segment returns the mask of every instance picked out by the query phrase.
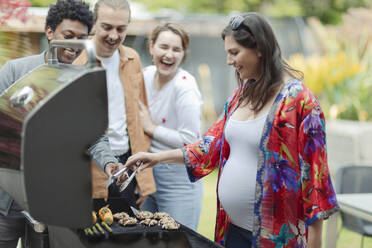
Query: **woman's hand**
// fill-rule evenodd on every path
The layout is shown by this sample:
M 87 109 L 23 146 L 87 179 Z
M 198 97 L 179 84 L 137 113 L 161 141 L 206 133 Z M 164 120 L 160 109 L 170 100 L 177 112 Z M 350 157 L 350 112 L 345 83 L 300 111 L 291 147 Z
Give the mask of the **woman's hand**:
M 173 149 L 175 150 L 171 150 L 154 153 L 142 152 L 137 153 L 129 157 L 125 165 L 123 166 L 128 167 L 136 167 L 140 166 L 139 171 L 146 168 L 151 168 L 158 164 L 159 163 L 180 164 L 184 164 L 183 153 L 181 149 Z
M 157 125 L 156 125 L 152 122 L 150 113 L 147 107 L 139 100 L 138 102 L 139 108 L 139 113 L 144 130 L 145 133 L 151 137 L 154 135 Z
M 159 162 L 157 158 L 156 153 L 139 152 L 139 153 L 133 155 L 129 157 L 125 165 L 123 166 L 127 167 L 131 167 L 133 166 L 137 167 L 139 164 L 140 166 L 139 171 L 148 167 L 152 168 L 153 167 Z M 139 161 L 143 163 L 142 164 L 140 163 L 139 162 Z

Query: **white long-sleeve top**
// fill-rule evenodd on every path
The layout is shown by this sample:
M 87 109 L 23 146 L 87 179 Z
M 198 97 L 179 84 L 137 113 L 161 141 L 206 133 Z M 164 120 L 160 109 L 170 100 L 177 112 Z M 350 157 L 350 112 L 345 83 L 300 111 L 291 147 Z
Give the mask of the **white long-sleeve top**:
M 190 73 L 180 68 L 172 80 L 168 82 L 159 90 L 156 89 L 154 80 L 156 73 L 156 67 L 152 65 L 143 69 L 144 78 L 149 108 L 151 114 L 151 118 L 154 123 L 158 125 L 153 136 L 150 151 L 155 152 L 183 147 L 184 144 L 188 144 L 196 142 L 200 138 L 201 120 L 201 111 L 202 99 L 195 79 Z

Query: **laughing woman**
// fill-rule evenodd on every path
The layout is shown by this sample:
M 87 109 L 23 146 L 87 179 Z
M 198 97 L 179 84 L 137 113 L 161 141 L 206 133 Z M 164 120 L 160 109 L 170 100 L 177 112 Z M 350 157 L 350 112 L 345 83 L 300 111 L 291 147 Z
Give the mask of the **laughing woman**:
M 193 76 L 178 66 L 185 61 L 189 42 L 189 37 L 182 27 L 175 24 L 168 23 L 157 27 L 152 32 L 149 39 L 149 52 L 155 65 L 146 67 L 143 71 L 149 107 L 149 112 L 140 102 L 141 116 L 145 132 L 152 137 L 151 152 L 180 148 L 185 144 L 195 143 L 200 138 L 201 118 L 201 96 Z M 162 163 L 153 169 L 156 184 L 157 192 L 149 196 L 142 207 L 142 210 L 167 212 L 179 222 L 197 231 L 201 209 L 202 199 L 202 182 L 190 183 L 185 166 L 176 166 Z
M 263 17 L 256 13 L 247 13 L 232 18 L 222 34 L 227 54 L 227 64 L 235 68 L 239 86 L 226 103 L 224 113 L 205 134 L 202 141 L 174 150 L 155 153 L 138 153 L 128 159 L 126 166 L 130 166 L 140 160 L 144 163 L 142 167 L 152 167 L 160 162 L 185 164 L 191 180 L 195 181 L 207 175 L 216 168 L 220 172 L 217 186 L 218 202 L 215 240 L 231 248 L 250 247 L 289 247 L 321 248 L 322 221 L 338 209 L 337 201 L 332 185 L 327 163 L 327 155 L 324 116 L 317 99 L 302 82 L 302 74 L 291 67 L 283 60 L 279 46 L 271 27 Z

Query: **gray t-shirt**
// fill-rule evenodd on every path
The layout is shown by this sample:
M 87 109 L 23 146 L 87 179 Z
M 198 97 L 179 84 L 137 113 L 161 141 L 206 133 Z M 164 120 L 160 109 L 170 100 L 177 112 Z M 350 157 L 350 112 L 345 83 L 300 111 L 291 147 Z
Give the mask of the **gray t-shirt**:
M 45 58 L 44 60 L 45 52 L 42 53 L 37 55 L 35 55 L 16 59 L 8 61 L 6 63 L 0 70 L 0 95 L 15 82 L 23 76 L 31 71 L 37 67 L 45 63 Z
M 23 76 L 39 66 L 45 64 L 44 55 L 45 57 L 45 52 L 40 54 L 12 60 L 6 62 L 6 63 L 0 70 L 0 97 L 3 92 Z M 0 214 L 7 215 L 9 212 L 10 208 L 15 209 L 20 209 L 17 204 L 12 204 L 13 200 L 1 187 L 0 190 Z

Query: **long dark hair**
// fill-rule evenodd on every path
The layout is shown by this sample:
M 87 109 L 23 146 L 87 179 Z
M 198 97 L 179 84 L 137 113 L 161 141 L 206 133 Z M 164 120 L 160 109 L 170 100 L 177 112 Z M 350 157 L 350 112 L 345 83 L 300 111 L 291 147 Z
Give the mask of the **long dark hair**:
M 261 53 L 259 69 L 260 73 L 261 73 L 258 80 L 250 80 L 246 83 L 240 78 L 238 73 L 236 71 L 236 76 L 238 83 L 243 89 L 242 97 L 240 98 L 239 105 L 246 99 L 246 103 L 252 104 L 252 109 L 255 111 L 260 111 L 268 101 L 277 91 L 283 83 L 284 73 L 286 73 L 295 78 L 302 80 L 303 78 L 303 73 L 291 67 L 282 57 L 279 45 L 272 29 L 268 22 L 264 17 L 257 13 L 249 12 L 232 18 L 228 26 L 226 26 L 221 35 L 224 41 L 226 36 L 232 36 L 240 45 L 250 49 L 257 49 L 257 51 Z

